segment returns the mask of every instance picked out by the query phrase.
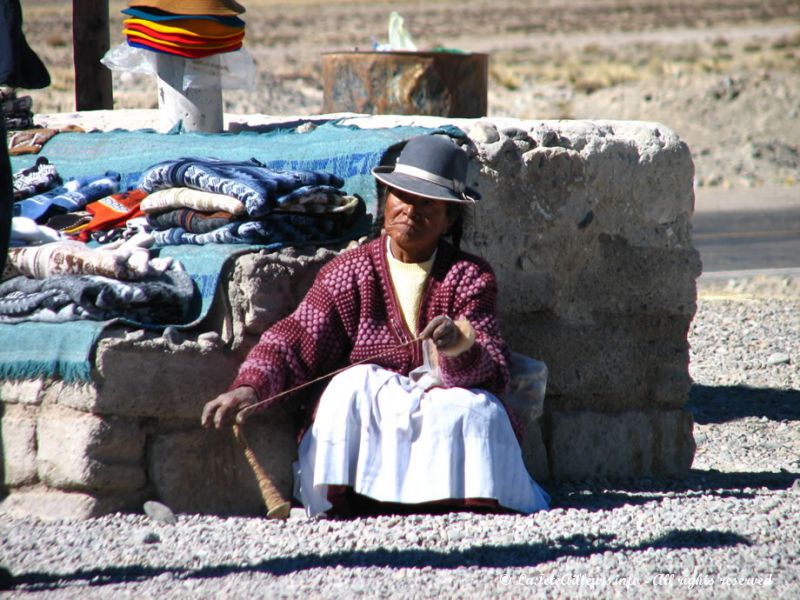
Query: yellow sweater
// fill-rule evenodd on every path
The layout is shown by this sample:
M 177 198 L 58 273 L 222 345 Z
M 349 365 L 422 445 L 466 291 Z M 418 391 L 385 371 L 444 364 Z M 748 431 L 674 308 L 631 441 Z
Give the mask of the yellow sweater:
M 389 239 L 387 237 L 387 261 L 394 291 L 398 301 L 405 322 L 409 330 L 413 335 L 417 336 L 417 318 L 427 277 L 431 271 L 436 256 L 436 252 L 426 261 L 419 263 L 405 263 L 393 257 L 389 243 Z

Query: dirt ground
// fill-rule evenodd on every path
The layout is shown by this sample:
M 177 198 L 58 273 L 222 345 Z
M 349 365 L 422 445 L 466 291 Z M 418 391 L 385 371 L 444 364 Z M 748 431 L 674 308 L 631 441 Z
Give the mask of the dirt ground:
M 256 89 L 225 91 L 225 112 L 282 115 L 319 115 L 322 105 L 321 52 L 371 47 L 373 37 L 386 43 L 388 14 L 395 9 L 405 18 L 406 25 L 419 49 L 440 46 L 490 54 L 489 115 L 535 119 L 627 119 L 657 121 L 675 130 L 693 149 L 697 187 L 744 188 L 800 186 L 800 0 L 571 0 L 371 2 L 245 0 L 246 46 L 257 62 Z M 60 0 L 23 0 L 27 39 L 48 65 L 54 82 L 45 90 L 31 92 L 37 114 L 74 111 L 74 79 L 72 70 L 71 3 Z M 157 98 L 153 78 L 114 73 L 115 108 L 156 108 Z M 120 11 L 128 2 L 111 0 L 111 44 L 122 43 Z

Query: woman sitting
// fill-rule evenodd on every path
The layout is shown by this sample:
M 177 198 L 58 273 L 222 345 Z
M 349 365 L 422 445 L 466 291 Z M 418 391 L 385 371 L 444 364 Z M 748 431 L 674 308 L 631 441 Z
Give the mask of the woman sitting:
M 310 516 L 324 511 L 345 514 L 366 510 L 427 509 L 464 505 L 528 513 L 547 508 L 549 498 L 527 473 L 508 413 L 497 396 L 505 391 L 509 378 L 509 350 L 501 337 L 496 308 L 497 281 L 488 263 L 459 249 L 465 209 L 478 195 L 466 186 L 467 154 L 447 137 L 427 135 L 409 139 L 394 167 L 376 167 L 372 173 L 385 186 L 382 236 L 342 254 L 323 267 L 305 298 L 291 315 L 269 328 L 249 353 L 229 391 L 206 403 L 202 417 L 204 426 L 224 427 L 238 411 L 346 365 L 355 365 L 334 376 L 321 396 L 312 425 L 301 439 L 298 461 L 299 497 Z

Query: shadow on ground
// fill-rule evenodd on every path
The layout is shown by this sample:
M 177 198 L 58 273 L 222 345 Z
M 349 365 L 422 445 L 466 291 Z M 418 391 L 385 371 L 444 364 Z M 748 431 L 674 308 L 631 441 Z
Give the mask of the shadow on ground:
M 709 386 L 694 384 L 691 389 L 689 401 L 686 408 L 692 412 L 695 422 L 700 424 L 721 423 L 746 417 L 764 417 L 776 421 L 787 420 L 800 421 L 800 391 L 787 389 L 755 388 L 744 386 Z
M 586 557 L 611 551 L 631 553 L 662 549 L 724 548 L 751 544 L 747 538 L 733 532 L 716 530 L 677 529 L 637 545 L 629 545 L 617 542 L 615 535 L 607 533 L 592 535 L 578 534 L 544 542 L 495 546 L 481 545 L 459 550 L 442 550 L 414 549 L 392 550 L 382 549 L 333 552 L 329 554 L 302 554 L 265 560 L 251 565 L 236 565 L 222 564 L 195 569 L 176 567 L 108 567 L 61 573 L 30 572 L 11 576 L 9 589 L 32 591 L 43 591 L 75 586 L 98 586 L 141 582 L 168 574 L 180 580 L 219 578 L 242 573 L 261 573 L 280 576 L 312 569 L 343 567 L 348 568 L 364 568 L 371 567 L 395 569 L 430 567 L 443 570 L 474 566 L 485 568 L 510 568 L 534 566 L 564 557 Z
M 611 482 L 595 481 L 546 485 L 552 498 L 552 507 L 556 508 L 595 511 L 611 510 L 627 505 L 641 505 L 653 502 L 660 502 L 668 495 L 685 499 L 702 496 L 744 499 L 754 498 L 764 488 L 775 491 L 791 489 L 800 478 L 800 473 L 784 471 L 778 472 L 722 472 L 715 470 L 700 470 L 692 469 L 685 479 L 651 478 L 634 479 L 621 482 Z

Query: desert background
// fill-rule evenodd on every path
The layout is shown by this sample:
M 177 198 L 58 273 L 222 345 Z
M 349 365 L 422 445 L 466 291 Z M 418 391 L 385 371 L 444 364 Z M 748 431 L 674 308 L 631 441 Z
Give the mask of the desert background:
M 225 90 L 225 111 L 232 114 L 315 115 L 322 111 L 321 53 L 329 51 L 371 48 L 372 37 L 385 44 L 389 12 L 399 11 L 418 49 L 440 46 L 490 54 L 489 116 L 529 119 L 625 119 L 657 121 L 673 129 L 689 144 L 696 164 L 696 188 L 754 190 L 754 198 L 775 194 L 792 196 L 800 183 L 800 0 L 531 0 L 496 2 L 297 1 L 245 0 L 246 48 L 258 64 L 255 90 Z M 63 0 L 22 0 L 25 36 L 50 69 L 53 84 L 47 89 L 30 91 L 37 114 L 69 112 L 75 110 L 71 23 L 72 4 Z M 154 78 L 114 72 L 114 108 L 157 108 Z M 111 47 L 122 42 L 122 13 L 127 1 L 110 1 Z

